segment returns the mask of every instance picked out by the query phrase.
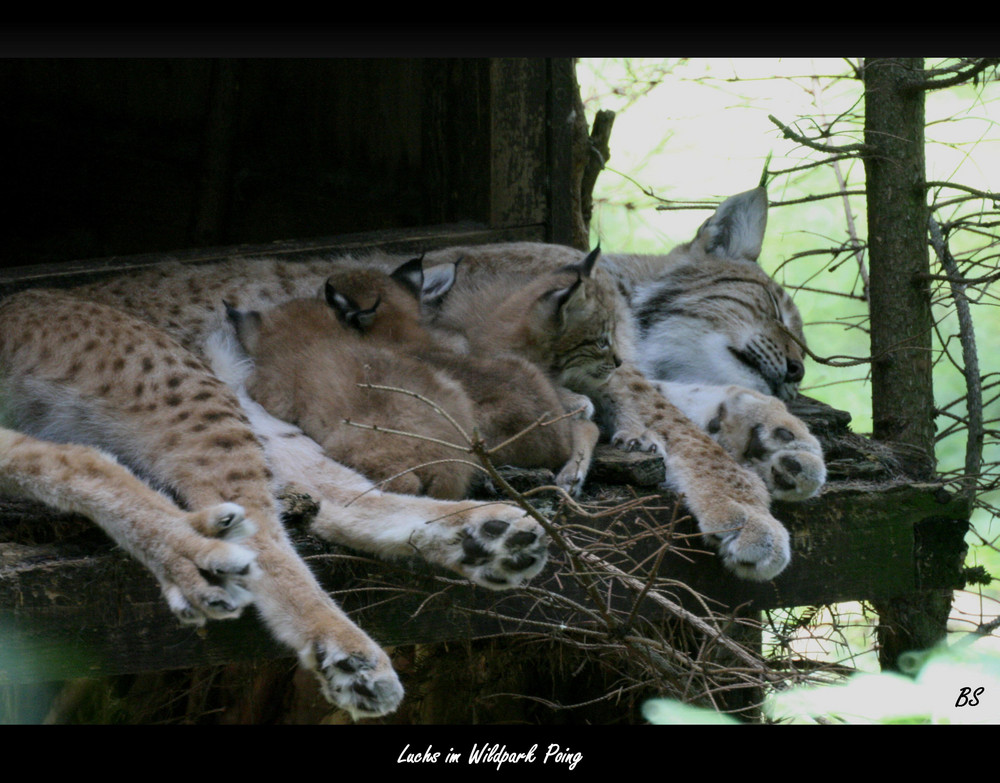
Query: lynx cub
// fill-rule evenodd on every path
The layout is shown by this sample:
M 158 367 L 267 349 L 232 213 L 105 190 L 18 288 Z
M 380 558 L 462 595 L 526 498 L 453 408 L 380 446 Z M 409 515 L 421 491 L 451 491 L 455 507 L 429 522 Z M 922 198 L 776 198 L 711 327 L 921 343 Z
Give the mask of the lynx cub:
M 454 267 L 442 267 L 426 278 L 419 257 L 389 273 L 358 267 L 333 272 L 320 294 L 325 300 L 294 300 L 264 312 L 229 310 L 239 340 L 254 364 L 246 386 L 251 396 L 275 416 L 295 424 L 324 447 L 327 454 L 376 480 L 392 479 L 389 489 L 445 497 L 464 497 L 469 490 L 473 466 L 454 446 L 467 447 L 475 426 L 496 463 L 557 470 L 556 483 L 572 493 L 580 491 L 598 436 L 596 424 L 578 415 L 568 416 L 554 387 L 537 367 L 514 355 L 471 356 L 459 354 L 437 343 L 421 323 L 420 297 L 442 297 L 454 280 Z M 562 291 L 552 318 L 574 307 L 574 285 Z M 417 398 L 385 390 L 366 388 L 366 384 L 409 390 L 436 404 L 450 419 Z M 421 436 L 387 435 L 357 428 L 353 423 Z
M 361 297 L 378 303 L 377 310 L 361 328 L 367 339 L 440 370 L 460 383 L 472 403 L 477 428 L 496 464 L 547 468 L 557 473 L 555 483 L 572 494 L 577 494 L 587 474 L 598 435 L 598 427 L 588 419 L 593 407 L 586 399 L 557 388 L 537 366 L 497 346 L 487 354 L 457 353 L 423 326 L 420 302 L 421 292 L 431 292 L 424 298 L 438 303 L 462 272 L 453 265 L 442 265 L 425 274 L 421 259 L 415 259 L 402 265 L 388 275 L 369 269 L 346 270 L 327 279 L 325 297 L 344 322 L 358 319 L 360 311 L 351 299 Z M 544 335 L 558 334 L 569 323 L 574 323 L 582 303 L 580 278 L 565 285 L 563 280 L 553 281 L 541 297 L 545 314 L 529 311 L 520 318 L 536 317 L 538 331 Z
M 276 417 L 294 424 L 320 445 L 329 457 L 353 468 L 390 491 L 449 499 L 467 497 L 474 466 L 462 457 L 460 432 L 471 432 L 474 425 L 472 404 L 459 384 L 426 363 L 368 339 L 339 321 L 333 309 L 320 299 L 296 299 L 265 311 L 229 311 L 239 340 L 254 364 L 247 386 L 250 396 Z M 428 404 L 409 395 L 371 387 L 392 387 L 421 395 L 448 413 L 450 420 Z

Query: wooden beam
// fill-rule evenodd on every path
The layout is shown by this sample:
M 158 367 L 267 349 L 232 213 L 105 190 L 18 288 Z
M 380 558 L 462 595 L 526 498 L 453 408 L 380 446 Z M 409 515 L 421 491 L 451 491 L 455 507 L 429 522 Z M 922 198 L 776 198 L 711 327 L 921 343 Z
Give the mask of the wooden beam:
M 289 259 L 323 256 L 335 257 L 350 254 L 360 254 L 377 249 L 394 253 L 412 252 L 416 254 L 438 247 L 513 241 L 542 241 L 546 230 L 543 224 L 518 226 L 502 229 L 491 229 L 477 224 L 463 223 L 342 235 L 334 237 L 283 241 L 264 244 L 226 246 L 174 252 L 169 254 L 155 253 L 82 260 L 51 265 L 35 265 L 0 269 L 0 296 L 35 287 L 67 287 L 162 263 L 171 260 L 194 264 L 210 263 L 233 258 L 263 257 Z

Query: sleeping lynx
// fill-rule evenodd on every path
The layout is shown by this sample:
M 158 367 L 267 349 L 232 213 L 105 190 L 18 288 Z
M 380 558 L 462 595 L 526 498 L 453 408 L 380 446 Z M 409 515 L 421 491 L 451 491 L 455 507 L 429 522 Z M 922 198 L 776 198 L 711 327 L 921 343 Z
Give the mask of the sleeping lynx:
M 462 441 L 448 419 L 428 404 L 408 394 L 390 392 L 378 387 L 402 388 L 440 406 L 465 433 L 474 427 L 472 403 L 458 383 L 428 364 L 363 337 L 338 321 L 335 311 L 322 300 L 298 298 L 264 311 L 228 311 L 241 344 L 254 365 L 246 386 L 251 397 L 277 418 L 293 423 L 322 447 L 327 456 L 355 469 L 389 491 L 451 499 L 467 497 L 474 468 L 453 445 Z
M 511 505 L 439 500 L 380 492 L 365 477 L 331 460 L 299 429 L 268 414 L 241 386 L 246 374 L 227 340 L 226 302 L 241 310 L 260 310 L 291 299 L 312 297 L 334 269 L 330 261 L 235 260 L 205 266 L 166 264 L 66 292 L 35 291 L 11 296 L 0 305 L 0 488 L 89 516 L 154 573 L 171 608 L 186 623 L 236 616 L 251 601 L 269 628 L 316 674 L 327 697 L 356 716 L 385 714 L 399 703 L 403 692 L 384 652 L 345 616 L 320 587 L 290 545 L 277 516 L 274 488 L 294 482 L 322 502 L 310 530 L 320 537 L 384 557 L 418 554 L 487 588 L 512 588 L 535 576 L 545 564 L 546 535 L 538 525 Z M 788 397 L 801 377 L 801 356 L 784 329 L 800 337 L 801 325 L 790 299 L 752 263 L 759 250 L 767 201 L 760 189 L 728 200 L 691 243 L 662 258 L 609 257 L 584 275 L 579 251 L 525 244 L 445 251 L 428 255 L 424 298 L 454 346 L 493 352 L 492 339 L 538 363 L 571 390 L 570 403 L 592 399 L 615 442 L 630 448 L 654 448 L 664 454 L 670 480 L 682 492 L 706 535 L 718 541 L 724 562 L 738 574 L 752 579 L 771 579 L 788 563 L 788 533 L 768 512 L 768 490 L 791 499 L 814 494 L 825 477 L 818 443 L 772 394 Z M 511 331 L 503 314 L 539 275 L 555 274 L 584 281 L 578 292 L 592 310 L 584 341 L 539 352 L 523 331 Z M 672 380 L 746 386 L 718 392 L 708 407 L 701 396 L 654 383 Z M 460 256 L 462 275 L 445 297 L 435 290 L 439 266 L 450 269 Z M 388 273 L 406 259 L 374 254 L 364 263 Z M 689 408 L 716 443 L 664 398 L 661 391 Z M 668 322 L 673 338 L 664 344 L 658 328 Z

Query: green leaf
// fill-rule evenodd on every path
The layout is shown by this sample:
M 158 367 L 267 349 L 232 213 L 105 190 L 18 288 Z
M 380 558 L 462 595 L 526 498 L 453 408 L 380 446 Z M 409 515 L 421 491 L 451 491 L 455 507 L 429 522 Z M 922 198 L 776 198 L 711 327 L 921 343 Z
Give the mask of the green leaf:
M 643 716 L 652 724 L 667 725 L 740 725 L 739 721 L 725 714 L 667 699 L 651 699 L 644 703 L 642 709 Z

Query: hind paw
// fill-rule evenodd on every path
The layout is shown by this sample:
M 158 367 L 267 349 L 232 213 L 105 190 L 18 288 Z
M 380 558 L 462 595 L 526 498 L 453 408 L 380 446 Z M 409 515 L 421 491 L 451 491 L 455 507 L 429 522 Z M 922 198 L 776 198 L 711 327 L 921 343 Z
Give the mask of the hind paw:
M 201 627 L 208 619 L 230 619 L 239 617 L 243 609 L 253 601 L 253 596 L 247 586 L 256 566 L 257 553 L 248 547 L 232 542 L 244 538 L 253 532 L 253 525 L 243 517 L 243 508 L 234 504 L 222 504 L 204 512 L 200 521 L 204 529 L 216 532 L 214 537 L 205 536 L 193 531 L 184 531 L 176 538 L 165 540 L 167 555 L 151 565 L 170 608 L 182 623 Z
M 209 620 L 235 619 L 240 616 L 244 608 L 254 601 L 252 593 L 243 586 L 242 580 L 222 578 L 217 585 L 212 583 L 215 577 L 211 573 L 200 577 L 200 584 L 193 584 L 191 579 L 182 587 L 180 583 L 161 582 L 164 595 L 171 610 L 182 624 L 201 627 Z

